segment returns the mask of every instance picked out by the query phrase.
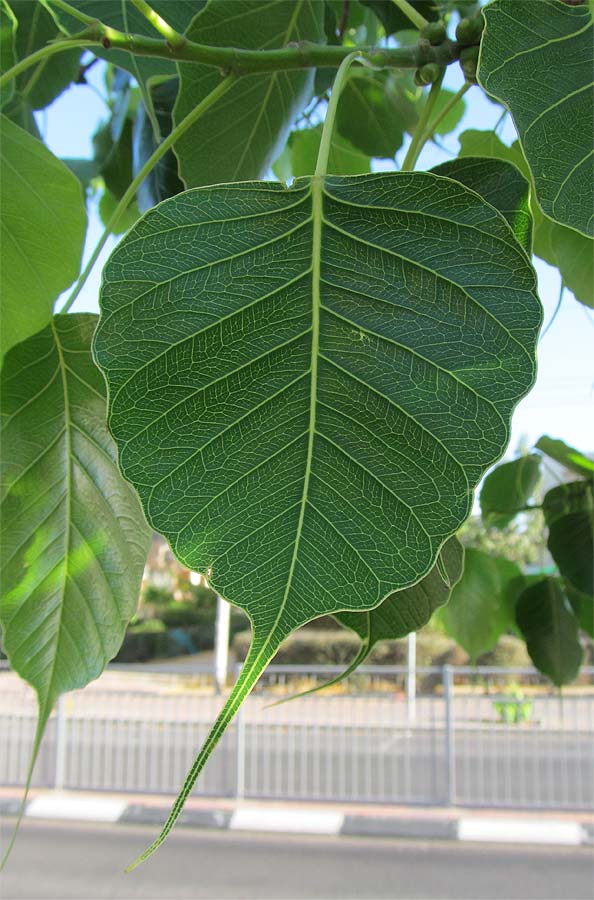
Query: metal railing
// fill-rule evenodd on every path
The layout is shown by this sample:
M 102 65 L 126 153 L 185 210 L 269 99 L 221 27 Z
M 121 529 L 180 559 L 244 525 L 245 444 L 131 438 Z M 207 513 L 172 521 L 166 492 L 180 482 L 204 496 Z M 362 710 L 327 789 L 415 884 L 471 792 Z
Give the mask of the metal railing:
M 331 690 L 274 707 L 270 705 L 296 692 L 318 686 L 340 670 L 334 667 L 270 666 L 219 745 L 196 786 L 196 794 L 212 796 L 304 800 L 591 810 L 594 804 L 594 669 L 583 669 L 579 682 L 560 694 L 531 669 L 460 668 L 417 668 L 418 694 L 413 708 L 406 701 L 406 668 L 368 665 Z M 223 700 L 215 694 L 211 670 L 175 666 L 110 666 L 101 678 L 85 689 L 62 697 L 49 722 L 33 781 L 37 786 L 108 791 L 176 793 Z M 0 785 L 23 785 L 35 726 L 34 694 L 9 671 L 0 671 Z

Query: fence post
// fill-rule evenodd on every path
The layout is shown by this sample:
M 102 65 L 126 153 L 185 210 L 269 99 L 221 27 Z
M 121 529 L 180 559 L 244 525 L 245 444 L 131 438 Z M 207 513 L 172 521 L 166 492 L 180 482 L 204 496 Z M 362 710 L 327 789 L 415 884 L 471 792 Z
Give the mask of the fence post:
M 56 732 L 55 750 L 54 789 L 59 790 L 63 789 L 65 780 L 66 755 L 67 743 L 67 722 L 65 701 L 65 697 L 62 693 L 58 698 L 56 709 Z
M 455 734 L 453 680 L 453 673 L 451 665 L 444 665 L 443 670 L 443 682 L 445 705 L 445 733 L 446 745 L 445 749 L 446 769 L 446 800 L 449 805 L 455 805 L 456 799 L 456 768 L 455 745 Z
M 244 706 L 242 703 L 236 715 L 236 760 L 235 797 L 238 799 L 243 799 L 245 795 L 245 729 Z M 242 667 L 238 666 L 236 670 L 236 679 Z

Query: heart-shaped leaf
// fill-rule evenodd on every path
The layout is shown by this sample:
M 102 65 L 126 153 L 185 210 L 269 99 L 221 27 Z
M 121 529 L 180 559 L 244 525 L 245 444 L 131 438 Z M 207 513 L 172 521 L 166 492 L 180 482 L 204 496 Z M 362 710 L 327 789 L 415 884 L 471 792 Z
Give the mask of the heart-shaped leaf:
M 578 624 L 568 600 L 562 582 L 554 578 L 546 578 L 526 588 L 519 597 L 516 609 L 516 620 L 522 634 L 526 641 L 527 648 L 534 665 L 555 684 L 559 687 L 576 679 L 584 655 L 579 640 Z
M 0 613 L 4 648 L 12 668 L 36 690 L 39 713 L 29 779 L 48 717 L 59 694 L 83 686 L 98 676 L 120 647 L 127 622 L 135 612 L 150 535 L 135 494 L 123 480 L 115 464 L 115 448 L 105 423 L 105 385 L 91 357 L 91 338 L 98 317 L 86 314 L 53 317 L 49 326 L 8 352 L 2 372 L 2 441 L 3 475 L 1 557 L 3 589 Z
M 222 182 L 241 181 L 264 176 L 284 145 L 289 129 L 311 96 L 315 69 L 273 72 L 241 78 L 231 88 L 222 101 L 214 106 L 178 140 L 175 147 L 181 177 L 188 187 Z M 324 4 L 315 0 L 273 3 L 263 0 L 236 0 L 231 18 L 227 0 L 212 0 L 193 21 L 188 31 L 189 39 L 212 46 L 231 46 L 249 49 L 270 49 L 305 40 L 323 43 Z M 174 124 L 178 123 L 220 83 L 220 73 L 208 65 L 180 64 L 180 91 L 174 111 Z
M 136 486 L 151 524 L 167 537 L 180 561 L 206 574 L 217 592 L 246 610 L 253 624 L 253 642 L 241 675 L 189 775 L 180 798 L 152 852 L 172 826 L 195 779 L 230 720 L 283 639 L 298 626 L 322 614 L 372 609 L 392 592 L 416 584 L 432 567 L 442 545 L 468 515 L 473 488 L 507 444 L 511 411 L 533 382 L 535 342 L 542 317 L 532 267 L 503 217 L 476 194 L 454 181 L 429 174 L 395 174 L 299 179 L 289 189 L 278 183 L 247 183 L 192 190 L 166 201 L 145 215 L 114 252 L 104 271 L 95 355 L 110 385 L 110 427 L 118 444 L 121 472 Z
M 0 240 L 0 292 L 2 300 L 0 352 L 4 353 L 12 346 L 45 327 L 51 318 L 53 305 L 58 295 L 69 286 L 78 274 L 86 230 L 87 217 L 81 185 L 72 172 L 39 141 L 4 116 L 0 116 L 0 206 L 2 213 Z
M 594 236 L 594 194 L 592 134 L 594 130 L 594 81 L 592 75 L 592 47 L 594 39 L 594 25 L 590 3 L 570 4 L 560 0 L 494 0 L 484 8 L 485 28 L 481 45 L 478 79 L 486 91 L 504 104 L 511 111 L 534 181 L 537 199 L 544 212 L 553 219 L 571 227 L 590 237 Z

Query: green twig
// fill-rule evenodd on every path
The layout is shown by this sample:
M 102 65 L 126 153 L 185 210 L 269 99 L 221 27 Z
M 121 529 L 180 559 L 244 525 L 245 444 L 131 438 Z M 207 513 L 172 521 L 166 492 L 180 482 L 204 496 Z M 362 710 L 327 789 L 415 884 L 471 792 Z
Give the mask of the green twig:
M 395 5 L 411 22 L 414 26 L 420 30 L 426 26 L 429 22 L 406 0 L 391 0 Z
M 412 171 L 417 161 L 423 147 L 428 138 L 424 138 L 426 132 L 429 119 L 434 107 L 441 88 L 443 77 L 443 72 L 441 77 L 432 85 L 430 91 L 418 122 L 409 147 L 401 167 L 401 171 Z
M 171 47 L 182 47 L 186 42 L 186 38 L 174 29 L 144 0 L 132 0 L 133 4 L 137 9 L 150 23 L 157 32 L 163 36 Z
M 225 94 L 236 80 L 236 76 L 231 74 L 221 81 L 217 87 L 210 93 L 178 124 L 155 150 L 138 173 L 125 192 L 109 220 L 101 237 L 70 295 L 60 311 L 61 314 L 68 312 L 77 298 L 89 275 L 108 238 L 119 220 L 134 197 L 139 187 L 146 177 L 165 154 L 186 131 L 221 97 Z
M 81 13 L 63 0 L 50 0 L 55 7 L 79 19 L 86 27 L 82 31 L 48 45 L 20 61 L 0 78 L 0 87 L 33 65 L 49 56 L 74 47 L 87 47 L 102 46 L 104 50 L 120 50 L 134 55 L 208 65 L 239 75 L 319 67 L 338 68 L 351 51 L 350 47 L 320 44 L 304 41 L 291 46 L 270 50 L 253 50 L 205 45 L 184 39 L 183 45 L 174 46 L 168 41 L 120 31 Z M 375 67 L 417 68 L 430 62 L 443 67 L 457 60 L 460 48 L 457 43 L 447 40 L 437 47 L 420 48 L 417 44 L 406 47 L 364 47 L 359 50 L 360 57 Z
M 427 127 L 421 137 L 420 142 L 421 147 L 432 138 L 438 126 L 470 88 L 473 84 L 469 82 L 465 82 L 463 86 L 456 92 L 433 119 Z

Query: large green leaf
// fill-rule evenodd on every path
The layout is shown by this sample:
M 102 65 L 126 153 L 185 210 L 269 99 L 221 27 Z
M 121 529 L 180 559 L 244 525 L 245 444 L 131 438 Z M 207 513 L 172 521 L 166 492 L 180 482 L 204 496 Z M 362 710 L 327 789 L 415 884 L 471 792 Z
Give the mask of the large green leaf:
M 522 574 L 517 565 L 505 559 L 488 555 L 479 550 L 466 548 L 463 575 L 454 588 L 448 604 L 439 610 L 437 617 L 447 633 L 465 649 L 474 663 L 481 654 L 493 647 L 501 635 L 513 625 L 515 601 L 518 587 L 522 584 Z
M 82 188 L 75 176 L 43 144 L 2 115 L 0 121 L 0 205 L 2 212 L 0 231 L 0 265 L 1 325 L 0 351 L 2 355 L 12 346 L 46 326 L 51 317 L 54 302 L 59 294 L 69 286 L 78 274 L 86 230 L 86 212 Z
M 594 478 L 594 461 L 561 440 L 552 438 L 544 434 L 535 445 L 534 447 L 569 470 L 586 478 Z
M 553 578 L 546 578 L 526 588 L 518 599 L 516 609 L 516 621 L 525 640 L 528 651 L 535 666 L 555 684 L 559 686 L 569 683 L 577 676 L 582 661 L 583 653 L 579 640 L 578 624 L 567 598 L 561 581 Z
M 119 445 L 121 472 L 136 486 L 151 524 L 168 538 L 176 555 L 186 566 L 207 574 L 215 591 L 245 609 L 253 623 L 253 642 L 242 673 L 201 752 L 164 832 L 168 832 L 193 782 L 231 718 L 282 641 L 294 628 L 324 613 L 373 609 L 392 591 L 411 586 L 429 572 L 444 541 L 469 514 L 473 487 L 507 444 L 511 411 L 533 382 L 535 342 L 542 317 L 532 267 L 503 217 L 479 196 L 455 182 L 426 173 L 299 179 L 289 189 L 278 183 L 244 183 L 187 191 L 150 210 L 115 250 L 104 271 L 95 354 L 110 386 L 110 427 Z
M 507 106 L 511 112 L 533 176 L 537 199 L 544 212 L 552 218 L 589 236 L 594 236 L 594 194 L 592 134 L 594 130 L 594 86 L 592 60 L 594 25 L 590 4 L 571 5 L 561 0 L 494 0 L 483 9 L 486 26 L 481 44 L 478 78 L 485 90 Z
M 280 179 L 285 181 L 306 175 L 314 175 L 321 139 L 322 125 L 315 128 L 302 129 L 292 132 L 283 151 L 273 165 L 273 172 Z M 360 152 L 347 140 L 335 131 L 332 137 L 328 162 L 328 171 L 338 175 L 353 175 L 370 173 L 371 158 Z
M 284 145 L 290 127 L 312 95 L 314 69 L 275 72 L 243 77 L 229 90 L 222 101 L 214 106 L 180 138 L 175 147 L 181 175 L 187 186 L 246 180 L 264 176 Z M 324 42 L 323 24 L 324 4 L 313 0 L 296 0 L 292 3 L 261 0 L 236 0 L 231 18 L 226 0 L 213 0 L 193 21 L 187 36 L 198 42 L 214 46 L 232 46 L 250 49 L 270 49 L 303 40 Z M 220 81 L 220 73 L 211 67 L 192 64 L 180 64 L 180 91 L 174 111 L 174 123 L 178 124 Z
M 479 194 L 501 212 L 508 222 L 518 241 L 530 255 L 532 247 L 532 221 L 529 209 L 529 184 L 515 166 L 505 161 L 478 157 L 466 157 L 449 161 L 434 167 L 431 171 L 435 174 L 455 179 Z
M 58 53 L 44 60 L 31 69 L 27 70 L 17 78 L 17 90 L 20 100 L 26 107 L 37 110 L 47 106 L 75 80 L 79 72 L 81 51 L 79 48 Z M 10 5 L 18 22 L 16 37 L 16 54 L 18 59 L 22 59 L 45 46 L 51 41 L 59 37 L 59 30 L 53 18 L 41 3 L 30 0 L 10 0 Z M 83 27 L 79 21 L 77 31 Z
M 577 590 L 590 595 L 594 595 L 594 505 L 592 481 L 581 480 L 558 486 L 548 491 L 543 500 L 543 510 L 549 533 L 547 545 L 561 573 L 570 583 Z
M 120 475 L 115 462 L 115 447 L 106 427 L 105 388 L 102 376 L 92 361 L 90 344 L 97 317 L 86 314 L 55 316 L 46 328 L 9 351 L 2 372 L 2 536 L 1 555 L 3 588 L 0 612 L 4 649 L 14 670 L 36 690 L 39 706 L 39 718 L 31 767 L 34 763 L 45 724 L 59 694 L 83 686 L 98 676 L 120 647 L 126 625 L 137 608 L 140 583 L 150 535 L 136 496 Z
M 540 479 L 540 455 L 527 455 L 513 461 L 499 465 L 485 478 L 480 496 L 481 514 L 486 525 L 502 528 L 506 527 L 525 506 L 534 493 Z
M 594 306 L 594 241 L 575 231 L 556 222 L 544 215 L 531 190 L 530 205 L 534 228 L 533 253 L 552 265 L 558 267 L 564 283 L 580 302 L 590 307 Z M 477 156 L 490 157 L 505 160 L 514 164 L 529 179 L 530 171 L 517 140 L 511 147 L 504 145 L 494 133 L 469 130 L 460 135 L 460 157 Z

